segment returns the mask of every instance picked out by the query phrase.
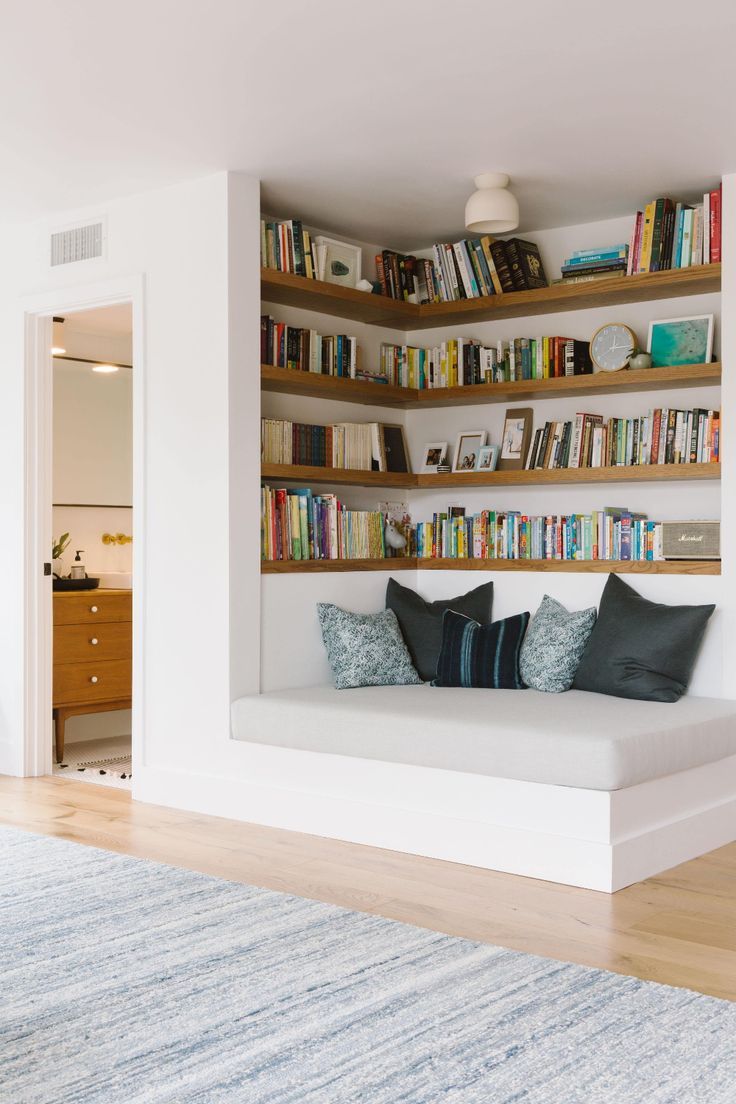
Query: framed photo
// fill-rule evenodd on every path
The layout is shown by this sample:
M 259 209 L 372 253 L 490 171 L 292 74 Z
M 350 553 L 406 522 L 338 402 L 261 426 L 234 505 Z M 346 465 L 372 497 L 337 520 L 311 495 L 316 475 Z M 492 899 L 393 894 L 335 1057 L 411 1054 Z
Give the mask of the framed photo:
M 444 460 L 447 454 L 448 444 L 447 442 L 425 444 L 423 447 L 421 472 L 425 474 L 436 474 L 439 466 Z
M 714 314 L 650 321 L 648 339 L 648 352 L 652 355 L 652 367 L 707 363 L 711 362 L 713 346 Z
M 362 252 L 360 246 L 354 246 L 348 243 L 322 236 L 318 236 L 314 238 L 318 267 L 317 277 L 323 281 L 355 288 L 361 277 Z
M 453 472 L 475 472 L 480 451 L 486 442 L 486 431 L 467 431 L 458 435 L 455 451 Z
M 496 470 L 498 462 L 500 450 L 498 445 L 484 445 L 480 450 L 478 458 L 476 470 L 480 472 L 492 472 Z
M 403 425 L 382 424 L 380 428 L 381 452 L 385 467 L 381 469 L 388 472 L 409 473 L 411 470 Z
M 514 470 L 523 468 L 528 454 L 533 425 L 533 412 L 531 408 L 512 408 L 506 410 L 500 457 L 497 464 L 498 470 Z

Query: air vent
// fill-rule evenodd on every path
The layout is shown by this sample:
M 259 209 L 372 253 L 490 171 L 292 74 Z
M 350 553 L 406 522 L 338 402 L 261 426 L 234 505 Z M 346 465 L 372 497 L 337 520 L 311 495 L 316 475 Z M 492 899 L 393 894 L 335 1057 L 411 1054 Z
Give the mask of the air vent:
M 100 221 L 90 224 L 74 226 L 51 234 L 51 266 L 63 265 L 100 257 L 103 255 L 104 233 L 104 223 Z

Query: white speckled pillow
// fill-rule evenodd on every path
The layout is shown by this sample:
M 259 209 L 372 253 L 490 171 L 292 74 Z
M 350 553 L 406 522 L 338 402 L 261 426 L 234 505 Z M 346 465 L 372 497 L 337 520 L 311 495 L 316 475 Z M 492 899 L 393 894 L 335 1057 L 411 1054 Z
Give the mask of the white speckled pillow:
M 329 603 L 318 603 L 317 609 L 323 637 L 336 688 L 347 688 L 363 686 L 417 684 L 422 681 L 413 665 L 395 614 L 391 609 L 375 614 L 356 614 Z
M 560 603 L 548 595 L 545 595 L 526 632 L 520 655 L 520 674 L 526 686 L 545 692 L 558 693 L 570 690 L 582 655 L 596 620 L 596 608 L 592 607 L 581 611 L 570 612 Z

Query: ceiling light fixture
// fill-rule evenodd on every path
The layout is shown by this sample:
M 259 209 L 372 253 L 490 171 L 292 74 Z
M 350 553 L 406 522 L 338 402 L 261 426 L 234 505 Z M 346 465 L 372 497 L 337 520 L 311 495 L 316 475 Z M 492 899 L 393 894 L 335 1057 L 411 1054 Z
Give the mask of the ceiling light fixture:
M 61 356 L 66 354 L 66 349 L 60 346 L 52 346 L 51 352 L 53 356 Z
M 95 364 L 92 369 L 93 372 L 104 374 L 110 374 L 118 372 L 120 368 L 116 365 L 108 364 Z
M 468 231 L 478 233 L 500 234 L 516 229 L 519 224 L 519 209 L 518 202 L 511 192 L 507 191 L 510 180 L 507 174 L 495 172 L 479 174 L 474 179 L 476 189 L 467 202 L 465 210 L 465 226 Z

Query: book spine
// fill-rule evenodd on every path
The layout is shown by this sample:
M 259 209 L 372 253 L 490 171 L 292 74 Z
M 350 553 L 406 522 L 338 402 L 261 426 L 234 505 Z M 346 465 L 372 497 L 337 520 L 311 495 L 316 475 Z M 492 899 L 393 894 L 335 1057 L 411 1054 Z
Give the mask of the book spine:
M 711 263 L 721 263 L 721 189 L 719 188 L 710 192 L 710 210 L 711 214 L 710 223 L 710 259 Z

